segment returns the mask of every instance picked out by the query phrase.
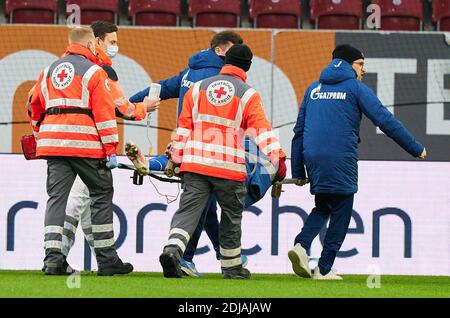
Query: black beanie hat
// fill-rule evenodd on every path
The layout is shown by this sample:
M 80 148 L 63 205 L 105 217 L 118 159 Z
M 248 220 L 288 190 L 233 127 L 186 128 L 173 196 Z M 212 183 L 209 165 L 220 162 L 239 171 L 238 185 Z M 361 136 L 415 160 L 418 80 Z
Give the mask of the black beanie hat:
M 364 57 L 363 53 L 359 50 L 347 44 L 342 44 L 344 45 L 340 45 L 335 48 L 332 54 L 333 59 L 334 59 L 338 58 L 346 61 L 350 64 L 351 64 L 356 60 L 360 59 L 364 59 Z
M 225 64 L 230 64 L 238 67 L 242 69 L 246 72 L 249 70 L 252 62 L 253 55 L 251 49 L 247 45 L 243 44 L 234 44 L 226 53 L 225 60 Z

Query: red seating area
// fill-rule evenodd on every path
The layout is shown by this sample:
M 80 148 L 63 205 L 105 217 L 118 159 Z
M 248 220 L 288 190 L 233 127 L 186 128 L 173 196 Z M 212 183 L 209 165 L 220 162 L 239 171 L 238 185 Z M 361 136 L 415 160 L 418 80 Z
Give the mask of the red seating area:
M 288 29 L 331 29 L 335 30 L 346 29 L 350 30 L 367 29 L 366 18 L 373 13 L 365 11 L 368 5 L 379 5 L 381 17 L 381 30 L 417 31 L 426 30 L 450 31 L 450 0 L 370 0 L 6 0 L 5 15 L 7 23 L 60 24 L 65 23 L 64 17 L 68 17 L 73 11 L 67 10 L 75 5 L 79 6 L 81 14 L 81 23 L 86 25 L 100 19 L 121 25 L 180 27 L 179 26 L 232 28 L 241 27 Z
M 58 0 L 29 0 L 25 1 L 21 0 L 7 0 L 5 8 L 5 15 L 10 23 L 24 23 L 47 24 L 53 24 L 57 23 L 58 15 Z
M 432 16 L 433 22 L 436 26 L 438 31 L 450 31 L 450 0 L 434 0 L 433 3 L 433 11 Z
M 361 29 L 363 14 L 362 8 L 362 4 L 360 0 L 311 0 L 310 5 L 311 9 L 310 14 L 310 18 L 317 29 Z
M 189 0 L 188 16 L 192 19 L 192 25 L 195 27 L 239 27 L 241 18 L 241 5 L 240 0 Z
M 255 28 L 301 28 L 301 15 L 302 17 L 301 3 L 297 0 L 251 0 L 249 7 L 249 17 L 252 23 Z
M 422 31 L 423 19 L 423 2 L 420 0 L 372 0 L 372 4 L 376 4 L 380 6 L 381 10 L 381 29 L 385 30 Z
M 118 19 L 119 11 L 119 4 L 118 0 L 67 0 L 67 5 L 71 5 L 75 4 L 79 6 L 81 10 L 81 24 L 90 24 L 96 20 L 100 20 L 107 21 L 113 23 L 117 23 Z
M 132 25 L 153 26 L 177 26 L 180 24 L 181 10 L 181 4 L 179 0 L 129 0 L 128 13 L 129 21 L 130 19 Z

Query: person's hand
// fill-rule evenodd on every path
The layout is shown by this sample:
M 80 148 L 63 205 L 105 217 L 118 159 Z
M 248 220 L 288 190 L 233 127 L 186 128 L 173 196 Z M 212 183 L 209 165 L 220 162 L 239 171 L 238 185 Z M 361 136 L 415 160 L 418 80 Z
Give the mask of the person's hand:
M 143 101 L 144 106 L 147 112 L 153 112 L 159 109 L 160 102 L 160 98 L 159 98 L 156 100 L 151 100 L 146 96 Z
M 308 182 L 309 184 L 309 179 L 307 178 L 303 179 L 298 179 L 298 181 L 294 184 L 298 186 L 303 186 L 307 184 Z
M 106 169 L 107 167 L 110 171 L 111 170 L 118 167 L 117 155 L 111 155 L 106 158 Z
M 179 177 L 181 176 L 181 173 L 180 169 L 181 165 L 180 163 L 176 163 L 175 165 L 174 163 L 174 167 L 173 172 L 174 170 L 174 176 Z
M 286 176 L 286 172 L 287 170 L 285 162 L 285 158 L 283 158 L 279 160 L 279 168 L 277 173 L 275 177 L 275 181 L 279 181 L 279 182 L 284 180 Z
M 425 147 L 422 152 L 419 157 L 419 158 L 423 160 L 424 159 L 426 158 L 427 154 Z
M 171 177 L 175 176 L 179 177 L 180 175 L 180 165 L 182 164 L 177 163 L 170 159 L 169 159 L 164 171 L 165 171 L 166 176 Z

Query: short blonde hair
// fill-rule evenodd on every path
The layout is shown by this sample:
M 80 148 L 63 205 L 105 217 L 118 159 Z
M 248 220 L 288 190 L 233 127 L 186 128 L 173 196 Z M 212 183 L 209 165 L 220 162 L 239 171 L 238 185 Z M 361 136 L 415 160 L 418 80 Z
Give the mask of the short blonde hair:
M 80 26 L 74 28 L 69 31 L 68 38 L 69 44 L 79 44 L 85 46 L 86 46 L 88 42 L 95 39 L 95 37 L 93 31 L 90 27 L 86 26 Z

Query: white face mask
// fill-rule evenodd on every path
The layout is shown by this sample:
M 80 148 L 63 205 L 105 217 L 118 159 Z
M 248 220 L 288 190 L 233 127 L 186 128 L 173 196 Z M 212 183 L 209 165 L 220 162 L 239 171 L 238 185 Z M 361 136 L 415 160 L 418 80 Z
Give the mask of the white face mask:
M 113 58 L 116 56 L 119 50 L 119 46 L 112 45 L 108 45 L 107 47 L 106 54 L 108 57 Z

